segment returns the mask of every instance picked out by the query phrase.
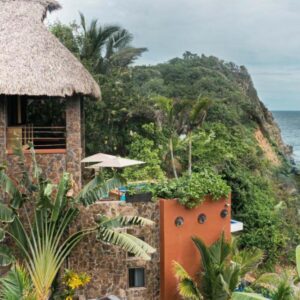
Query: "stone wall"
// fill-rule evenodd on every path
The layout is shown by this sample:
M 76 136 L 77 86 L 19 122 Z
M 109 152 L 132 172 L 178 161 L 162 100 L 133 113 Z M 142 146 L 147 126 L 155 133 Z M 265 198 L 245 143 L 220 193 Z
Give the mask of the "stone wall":
M 38 164 L 40 165 L 45 175 L 55 182 L 57 182 L 63 172 L 67 171 L 71 173 L 73 177 L 75 185 L 75 191 L 79 190 L 81 186 L 81 169 L 82 149 L 82 139 L 81 135 L 82 131 L 81 120 L 81 101 L 80 97 L 74 97 L 72 98 L 68 98 L 66 102 L 66 151 L 57 151 L 59 152 L 52 151 L 41 153 L 37 151 L 36 156 Z M 6 143 L 7 145 L 6 136 L 6 122 L 7 118 L 6 105 L 6 100 L 5 96 L 0 96 L 0 163 L 5 162 L 8 167 L 9 174 L 14 176 L 20 173 L 20 170 L 18 164 L 18 158 L 12 154 L 7 154 Z M 28 165 L 31 165 L 31 156 L 29 153 L 25 153 L 25 157 Z
M 55 183 L 58 183 L 61 176 L 64 171 L 66 171 L 66 154 L 40 154 L 36 153 L 36 159 L 39 166 L 42 170 L 44 175 L 48 178 Z M 8 167 L 8 174 L 12 176 L 18 176 L 20 173 L 20 168 L 18 163 L 19 159 L 16 155 L 7 155 L 6 163 Z M 31 154 L 27 153 L 26 152 L 25 157 L 27 166 L 32 166 L 31 159 Z
M 69 98 L 66 102 L 66 129 L 67 135 L 66 146 L 67 150 L 66 157 L 66 164 L 67 170 L 73 177 L 75 184 L 75 191 L 78 191 L 81 187 L 81 162 L 82 156 L 81 123 L 81 102 L 80 97 Z
M 83 240 L 72 253 L 68 263 L 70 268 L 77 272 L 86 272 L 93 278 L 85 290 L 85 294 L 88 299 L 108 295 L 115 295 L 119 297 L 123 300 L 159 300 L 159 259 L 160 248 L 159 237 L 159 208 L 158 204 L 150 203 L 136 203 L 132 204 L 115 201 L 107 201 L 105 202 L 99 202 L 87 208 L 81 210 L 80 219 L 76 224 L 77 229 L 92 226 L 94 223 L 94 217 L 98 214 L 104 214 L 108 216 L 127 215 L 135 215 L 145 217 L 154 221 L 155 225 L 151 227 L 136 228 L 127 231 L 138 237 L 143 237 L 147 243 L 156 248 L 157 252 L 152 255 L 152 260 L 148 262 L 133 257 L 129 257 L 126 252 L 114 246 L 106 245 L 96 241 L 95 235 L 90 235 Z M 145 287 L 139 288 L 128 288 L 128 268 L 132 267 L 145 267 Z

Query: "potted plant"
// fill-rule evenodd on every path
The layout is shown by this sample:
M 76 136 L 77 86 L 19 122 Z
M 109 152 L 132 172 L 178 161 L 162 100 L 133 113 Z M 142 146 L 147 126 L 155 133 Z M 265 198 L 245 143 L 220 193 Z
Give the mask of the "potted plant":
M 178 179 L 174 179 L 158 184 L 155 188 L 155 197 L 163 199 L 176 199 L 180 204 L 189 209 L 192 209 L 197 207 L 205 201 L 209 197 L 213 201 L 218 201 L 223 198 L 227 198 L 230 192 L 230 188 L 221 176 L 210 170 L 205 170 L 198 173 L 194 173 L 190 176 L 185 175 Z
M 136 186 L 132 186 L 134 185 L 130 186 L 129 186 L 126 192 L 126 202 L 132 202 L 130 203 L 141 202 L 150 202 L 152 199 L 153 194 L 152 189 L 153 189 L 150 185 Z

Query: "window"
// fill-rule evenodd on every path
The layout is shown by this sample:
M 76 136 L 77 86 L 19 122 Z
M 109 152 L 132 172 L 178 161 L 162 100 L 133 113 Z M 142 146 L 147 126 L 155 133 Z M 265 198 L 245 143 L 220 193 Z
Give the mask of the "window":
M 145 269 L 143 268 L 130 268 L 129 271 L 129 288 L 133 288 L 144 287 L 145 285 Z

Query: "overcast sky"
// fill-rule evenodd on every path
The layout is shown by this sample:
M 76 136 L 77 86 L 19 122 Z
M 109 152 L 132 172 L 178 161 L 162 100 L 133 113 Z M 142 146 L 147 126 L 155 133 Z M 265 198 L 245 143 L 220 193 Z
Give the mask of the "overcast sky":
M 152 64 L 165 61 L 182 54 L 186 50 L 200 54 L 211 55 L 246 66 L 251 74 L 260 97 L 270 110 L 300 110 L 300 0 L 294 0 L 59 0 L 64 8 L 57 12 L 53 12 L 49 18 L 50 21 L 59 20 L 64 23 L 68 23 L 78 18 L 78 11 L 82 11 L 88 19 L 97 18 L 101 24 L 120 24 L 134 34 L 134 46 L 145 46 L 150 50 L 137 62 L 141 64 Z

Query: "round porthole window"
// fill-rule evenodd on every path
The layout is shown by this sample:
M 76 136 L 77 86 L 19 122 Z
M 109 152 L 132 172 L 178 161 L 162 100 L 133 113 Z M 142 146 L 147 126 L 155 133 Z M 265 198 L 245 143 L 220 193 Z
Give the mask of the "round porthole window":
M 221 218 L 226 218 L 228 215 L 228 210 L 227 209 L 223 209 L 220 214 Z
M 178 217 L 175 219 L 175 223 L 176 227 L 179 227 L 183 225 L 184 223 L 184 219 L 182 217 Z
M 203 224 L 206 222 L 207 218 L 208 217 L 204 214 L 200 214 L 198 217 L 198 223 Z

